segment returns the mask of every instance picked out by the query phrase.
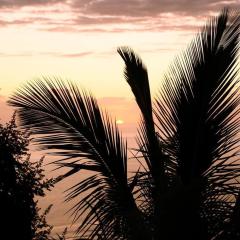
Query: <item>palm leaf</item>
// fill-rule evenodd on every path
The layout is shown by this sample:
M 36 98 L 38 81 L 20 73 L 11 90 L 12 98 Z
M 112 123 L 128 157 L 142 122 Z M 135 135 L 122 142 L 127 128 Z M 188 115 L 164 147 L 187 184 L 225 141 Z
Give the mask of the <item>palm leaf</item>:
M 198 179 L 202 179 L 198 202 L 201 206 L 202 217 L 209 223 L 208 232 L 212 238 L 224 228 L 223 223 L 227 221 L 233 209 L 232 207 L 238 193 L 239 185 L 236 181 L 240 174 L 240 166 L 235 162 L 239 139 L 238 131 L 240 126 L 239 103 L 240 99 L 239 90 L 239 68 L 238 64 L 240 23 L 240 16 L 238 12 L 230 12 L 224 9 L 218 17 L 212 18 L 191 43 L 186 51 L 180 56 L 176 58 L 169 71 L 164 77 L 163 86 L 156 101 L 154 113 L 157 119 L 159 135 L 166 144 L 166 150 L 175 160 L 177 173 L 184 185 L 191 185 Z
M 237 61 L 239 46 L 240 17 L 237 13 L 235 17 L 229 14 L 227 10 L 224 10 L 219 17 L 213 19 L 192 42 L 187 50 L 179 57 L 175 59 L 174 65 L 171 66 L 169 74 L 166 74 L 161 95 L 156 102 L 157 109 L 155 113 L 159 122 L 161 134 L 174 141 L 175 155 L 178 160 L 179 166 L 179 170 L 184 181 L 188 181 L 204 173 L 212 164 L 217 159 L 234 149 L 233 139 L 236 135 L 239 126 L 239 122 L 236 118 L 239 111 L 236 107 L 239 103 L 239 86 L 237 86 L 239 81 Z
M 127 173 L 127 145 L 122 139 L 115 124 L 112 124 L 107 114 L 103 114 L 99 108 L 95 98 L 85 92 L 81 93 L 77 87 L 71 83 L 66 84 L 62 81 L 58 79 L 46 79 L 33 82 L 18 90 L 18 92 L 10 99 L 9 103 L 18 108 L 18 113 L 23 127 L 31 130 L 35 137 L 34 141 L 42 150 L 50 150 L 52 154 L 60 155 L 62 158 L 54 162 L 59 166 L 73 168 L 66 175 L 59 178 L 70 176 L 81 169 L 93 170 L 95 174 L 81 182 L 77 183 L 74 187 L 69 190 L 67 200 L 75 198 L 84 193 L 87 195 L 82 199 L 71 209 L 75 220 L 82 216 L 86 216 L 82 224 L 78 229 L 78 233 L 87 234 L 87 229 L 92 229 L 92 239 L 100 234 L 105 234 L 108 239 L 122 239 L 126 235 L 132 239 L 144 239 L 146 236 L 145 228 L 142 220 L 142 216 L 135 203 L 131 191 L 128 186 Z M 139 226 L 143 225 L 140 231 L 135 231 Z M 108 230 L 98 226 L 108 226 Z M 118 227 L 119 231 L 115 231 Z
M 163 153 L 161 145 L 157 136 L 156 136 L 152 111 L 152 105 L 150 89 L 147 70 L 141 59 L 129 48 L 124 47 L 118 48 L 118 52 L 124 61 L 125 67 L 124 75 L 127 82 L 131 88 L 141 112 L 142 116 L 138 132 L 137 142 L 139 147 L 138 151 L 141 152 L 144 159 L 149 170 L 147 178 L 145 174 L 141 176 L 144 178 L 138 182 L 140 194 L 137 198 L 142 200 L 144 204 L 140 204 L 145 214 L 154 219 L 147 220 L 150 222 L 154 221 L 155 222 L 152 227 L 158 225 L 159 221 L 159 217 L 160 195 L 165 192 L 166 192 L 168 183 L 165 168 L 165 162 L 166 157 Z M 146 185 L 146 180 L 149 181 Z M 147 203 L 153 203 L 151 204 L 146 204 Z

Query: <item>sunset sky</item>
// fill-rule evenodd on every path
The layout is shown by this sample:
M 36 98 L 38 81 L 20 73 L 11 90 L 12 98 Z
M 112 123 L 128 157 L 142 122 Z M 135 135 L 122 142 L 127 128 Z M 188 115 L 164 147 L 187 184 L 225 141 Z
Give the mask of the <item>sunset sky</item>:
M 134 49 L 142 58 L 148 69 L 152 93 L 157 93 L 161 85 L 161 80 L 164 73 L 176 54 L 180 53 L 188 44 L 194 35 L 211 15 L 215 15 L 225 6 L 240 9 L 240 0 L 215 1 L 211 0 L 81 0 L 0 0 L 0 80 L 0 122 L 6 121 L 11 114 L 12 110 L 6 106 L 6 100 L 19 87 L 26 82 L 43 76 L 58 77 L 76 82 L 79 86 L 91 91 L 98 99 L 99 103 L 111 113 L 127 137 L 134 137 L 136 130 L 136 123 L 139 115 L 131 93 L 123 75 L 123 62 L 115 50 L 120 46 L 128 46 Z M 63 197 L 62 192 L 67 189 L 63 183 L 50 193 L 43 206 L 47 206 L 54 201 L 55 205 L 50 215 L 50 223 L 60 228 L 68 221 L 63 209 L 67 210 L 67 206 L 62 207 Z M 75 180 L 70 178 L 68 185 L 73 184 Z
M 91 91 L 116 119 L 122 120 L 126 123 L 130 123 L 136 120 L 136 116 L 130 116 L 136 108 L 132 100 L 132 96 L 123 76 L 123 63 L 116 52 L 117 46 L 130 46 L 141 56 L 148 68 L 152 91 L 156 93 L 161 83 L 161 77 L 175 55 L 185 48 L 194 34 L 210 15 L 215 15 L 222 7 L 227 6 L 235 8 L 240 6 L 239 0 L 218 1 L 210 0 L 195 1 L 191 0 L 121 0 L 37 0 L 0 0 L 0 33 L 1 37 L 0 52 L 1 69 L 0 74 L 0 99 L 1 113 L 0 117 L 3 121 L 8 115 L 9 110 L 3 105 L 8 96 L 25 82 L 43 76 L 55 76 L 74 81 L 80 86 Z

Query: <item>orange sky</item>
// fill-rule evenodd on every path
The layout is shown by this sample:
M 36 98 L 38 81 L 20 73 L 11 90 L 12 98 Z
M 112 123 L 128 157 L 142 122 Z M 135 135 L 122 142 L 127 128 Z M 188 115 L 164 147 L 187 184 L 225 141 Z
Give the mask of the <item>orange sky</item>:
M 117 120 L 122 120 L 123 124 L 119 125 L 126 136 L 134 136 L 139 115 L 131 92 L 123 76 L 123 62 L 115 50 L 120 46 L 130 46 L 141 56 L 148 69 L 152 93 L 153 97 L 161 86 L 161 81 L 163 74 L 175 56 L 185 48 L 195 34 L 210 15 L 215 15 L 225 6 L 240 8 L 239 0 L 218 1 L 210 0 L 193 1 L 189 0 L 177 0 L 173 1 L 165 0 L 38 0 L 0 0 L 0 33 L 1 37 L 0 52 L 1 69 L 0 74 L 0 121 L 5 122 L 11 114 L 12 109 L 6 106 L 6 100 L 20 86 L 30 80 L 44 76 L 55 76 L 74 81 L 81 87 L 91 91 L 99 100 L 100 105 L 107 110 Z
M 107 109 L 116 120 L 122 119 L 124 123 L 119 126 L 126 136 L 131 138 L 135 135 L 138 116 L 138 111 L 129 88 L 124 80 L 123 73 L 123 62 L 116 52 L 116 48 L 120 46 L 130 46 L 140 55 L 147 66 L 153 94 L 157 92 L 161 84 L 161 77 L 175 55 L 185 48 L 193 36 L 210 15 L 216 14 L 222 7 L 227 5 L 234 8 L 240 7 L 239 0 L 216 1 L 211 0 L 106 0 L 0 0 L 0 34 L 1 38 L 0 51 L 0 121 L 4 122 L 9 118 L 11 110 L 5 103 L 10 94 L 27 81 L 42 76 L 56 76 L 75 81 L 79 86 L 89 90 L 98 98 L 100 105 Z M 59 206 L 63 200 L 61 193 L 67 186 L 60 185 L 49 194 L 45 206 L 55 200 L 55 206 L 50 215 L 50 222 L 56 226 L 66 224 L 66 215 L 59 211 Z M 64 204 L 64 210 L 68 209 Z
M 109 0 L 74 0 L 70 1 L 58 0 L 0 0 L 0 29 L 1 35 L 0 54 L 1 68 L 0 75 L 1 95 L 8 95 L 24 81 L 43 75 L 56 75 L 76 81 L 81 85 L 92 90 L 99 97 L 113 96 L 122 97 L 129 97 L 130 95 L 122 76 L 122 62 L 116 53 L 116 47 L 124 45 L 132 47 L 141 55 L 148 67 L 153 86 L 159 86 L 160 76 L 175 54 L 185 47 L 198 28 L 205 21 L 207 16 L 214 14 L 227 3 L 233 7 L 238 5 L 239 1 L 216 1 L 202 0 L 200 5 L 197 1 L 187 0 L 168 1 L 160 0 L 131 0 L 127 1 Z
M 49 0 L 0 0 L 0 32 L 1 36 L 0 53 L 1 70 L 0 75 L 0 100 L 1 112 L 0 119 L 5 120 L 9 110 L 3 105 L 6 98 L 22 84 L 29 80 L 43 76 L 57 76 L 75 81 L 79 86 L 90 90 L 98 97 L 117 119 L 123 119 L 126 123 L 130 124 L 136 121 L 136 117 L 132 117 L 128 110 L 124 111 L 127 107 L 134 105 L 131 93 L 123 77 L 123 62 L 115 51 L 118 46 L 130 46 L 141 56 L 148 68 L 153 94 L 160 87 L 161 77 L 175 55 L 185 48 L 192 37 L 209 15 L 213 15 L 227 4 L 232 7 L 239 7 L 239 1 L 215 1 L 204 0 L 200 1 L 184 0 L 171 1 L 163 0 L 131 0 L 127 1 L 109 0 Z

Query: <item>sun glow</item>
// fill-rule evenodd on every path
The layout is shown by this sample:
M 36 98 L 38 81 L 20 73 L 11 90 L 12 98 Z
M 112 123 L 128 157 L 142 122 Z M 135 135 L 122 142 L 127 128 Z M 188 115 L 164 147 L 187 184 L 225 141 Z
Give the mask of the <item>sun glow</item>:
M 124 121 L 120 119 L 118 119 L 117 121 L 116 119 L 116 124 L 120 125 L 124 123 Z

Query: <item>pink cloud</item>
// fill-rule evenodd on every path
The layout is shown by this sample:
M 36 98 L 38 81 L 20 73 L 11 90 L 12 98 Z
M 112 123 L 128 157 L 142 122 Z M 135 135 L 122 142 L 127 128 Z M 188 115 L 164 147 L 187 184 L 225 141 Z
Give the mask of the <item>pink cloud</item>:
M 67 1 L 61 0 L 0 0 L 0 7 L 3 8 L 12 8 L 28 6 L 43 5 L 48 5 L 58 3 L 62 3 Z
M 157 16 L 162 13 L 169 13 L 185 15 L 192 16 L 201 15 L 211 11 L 218 11 L 222 8 L 226 6 L 230 7 L 235 8 L 239 7 L 239 1 L 237 0 L 228 1 L 208 0 L 195 1 L 189 0 L 145 0 L 141 1 L 135 0 L 124 0 L 120 1 L 116 0 L 105 0 L 99 1 L 95 0 L 89 1 L 84 4 L 80 1 L 73 1 L 73 6 L 77 9 L 83 8 L 85 13 L 94 14 L 113 16 L 142 16 L 153 17 Z
M 135 0 L 125 0 L 121 1 L 115 0 L 104 0 L 100 1 L 94 0 L 83 0 L 79 1 L 75 0 L 70 1 L 52 0 L 40 0 L 34 1 L 22 0 L 0 1 L 0 8 L 3 8 L 2 12 L 3 14 L 0 20 L 0 26 L 4 27 L 9 26 L 20 25 L 24 26 L 30 24 L 41 30 L 51 31 L 76 32 L 85 32 L 89 31 L 110 32 L 139 31 L 162 31 L 171 29 L 176 31 L 180 30 L 191 31 L 197 26 L 202 24 L 203 19 L 212 14 L 218 12 L 222 8 L 226 6 L 233 8 L 240 8 L 239 0 L 224 1 L 210 0 L 195 1 L 189 0 L 179 0 L 175 1 L 171 0 L 145 0 L 141 1 Z M 21 13 L 19 16 L 19 8 L 21 8 Z
M 57 57 L 72 58 L 76 58 L 83 57 L 94 54 L 96 53 L 89 51 L 84 52 L 84 51 L 82 52 L 73 52 L 75 53 L 69 52 L 18 52 L 14 53 L 4 52 L 0 52 L 0 57 L 24 57 L 41 56 L 46 56 Z

